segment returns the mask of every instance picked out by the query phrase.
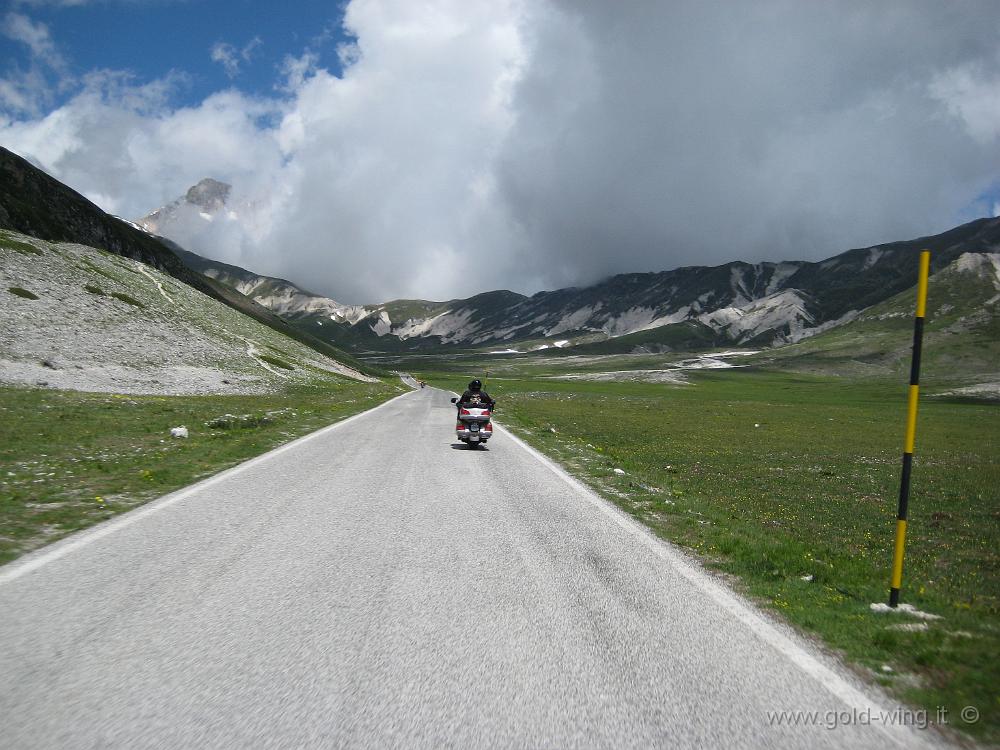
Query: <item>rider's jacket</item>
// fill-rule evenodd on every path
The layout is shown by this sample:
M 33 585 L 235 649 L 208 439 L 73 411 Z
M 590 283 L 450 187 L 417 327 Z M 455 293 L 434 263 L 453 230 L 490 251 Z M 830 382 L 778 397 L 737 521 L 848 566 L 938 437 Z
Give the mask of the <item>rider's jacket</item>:
M 478 404 L 491 405 L 495 402 L 484 390 L 474 391 L 466 390 L 458 400 L 457 405 L 471 405 Z

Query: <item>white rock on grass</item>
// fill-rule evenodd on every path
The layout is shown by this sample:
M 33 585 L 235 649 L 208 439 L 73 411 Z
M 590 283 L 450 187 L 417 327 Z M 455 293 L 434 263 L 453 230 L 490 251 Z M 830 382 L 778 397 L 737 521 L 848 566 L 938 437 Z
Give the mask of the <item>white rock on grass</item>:
M 924 632 L 929 630 L 929 625 L 925 622 L 918 623 L 903 623 L 887 626 L 887 629 L 892 630 L 906 632 Z
M 626 473 L 623 469 L 619 468 L 614 468 L 614 473 L 619 475 L 623 475 Z
M 870 611 L 877 613 L 896 613 L 905 614 L 925 620 L 936 620 L 943 619 L 941 616 L 926 612 L 916 609 L 913 605 L 904 603 L 895 608 L 890 607 L 887 603 L 870 603 Z
M 170 429 L 170 433 L 172 437 L 179 438 L 188 438 L 189 436 L 188 429 L 184 426 L 178 426 Z

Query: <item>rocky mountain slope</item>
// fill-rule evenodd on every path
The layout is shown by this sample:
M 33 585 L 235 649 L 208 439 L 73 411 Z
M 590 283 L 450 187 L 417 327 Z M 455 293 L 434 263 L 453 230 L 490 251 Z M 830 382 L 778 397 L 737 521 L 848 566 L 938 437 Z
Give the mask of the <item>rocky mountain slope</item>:
M 687 350 L 720 346 L 769 346 L 797 342 L 852 320 L 865 310 L 914 285 L 916 278 L 915 254 L 922 249 L 932 249 L 934 271 L 946 267 L 965 252 L 989 252 L 1000 247 L 1000 218 L 978 220 L 935 236 L 847 251 L 820 262 L 801 261 L 748 263 L 738 261 L 715 267 L 685 267 L 657 273 L 619 274 L 592 286 L 541 292 L 530 297 L 502 290 L 451 301 L 398 300 L 376 305 L 350 306 L 305 290 L 290 281 L 263 276 L 187 252 L 177 253 L 190 268 L 232 286 L 316 337 L 355 352 L 425 351 L 442 347 L 522 351 L 583 346 L 586 350 L 608 352 Z M 226 191 L 205 189 L 215 202 L 205 209 L 217 213 L 225 211 Z M 178 202 L 194 205 L 200 199 L 190 193 Z M 157 224 L 169 236 L 170 221 Z M 164 208 L 149 216 L 168 213 Z
M 0 313 L 5 325 L 0 340 L 0 382 L 119 393 L 183 394 L 268 392 L 291 383 L 341 377 L 369 380 L 366 376 L 141 262 L 78 244 L 49 242 L 17 233 L 0 230 Z
M 970 395 L 985 393 L 1000 397 L 1000 247 L 994 252 L 965 252 L 929 278 L 922 371 L 926 377 L 935 381 L 961 383 Z M 773 350 L 757 360 L 785 368 L 852 375 L 906 374 L 910 364 L 915 298 L 915 289 L 908 289 L 864 310 L 850 322 L 791 346 Z
M 362 306 L 352 306 L 344 305 L 326 297 L 307 291 L 287 280 L 259 275 L 240 267 L 210 260 L 180 247 L 173 247 L 175 254 L 190 268 L 231 287 L 281 316 L 288 318 L 307 316 L 331 317 L 335 321 L 353 323 L 367 315 L 368 311 Z
M 121 257 L 141 262 L 265 325 L 314 349 L 319 354 L 361 371 L 368 371 L 367 367 L 299 327 L 292 326 L 283 318 L 230 287 L 193 270 L 179 260 L 173 250 L 176 246 L 123 220 L 105 213 L 85 198 L 10 151 L 0 147 L 0 227 L 51 242 L 73 243 L 108 251 Z

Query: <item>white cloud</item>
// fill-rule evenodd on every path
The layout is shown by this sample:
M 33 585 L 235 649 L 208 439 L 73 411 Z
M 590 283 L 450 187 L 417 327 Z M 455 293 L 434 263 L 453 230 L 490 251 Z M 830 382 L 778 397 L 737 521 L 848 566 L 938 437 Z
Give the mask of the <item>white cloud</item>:
M 281 64 L 280 69 L 285 78 L 285 83 L 277 86 L 278 89 L 292 94 L 304 84 L 307 78 L 315 74 L 318 67 L 319 56 L 308 50 L 298 57 L 290 55 L 286 56 Z
M 13 64 L 4 77 L 0 79 L 0 106 L 13 113 L 38 114 L 54 100 L 54 90 L 63 90 L 72 84 L 65 59 L 58 51 L 45 24 L 34 22 L 24 14 L 9 11 L 0 24 L 0 34 L 27 47 L 30 52 L 28 69 Z
M 167 102 L 177 80 L 169 79 L 138 86 L 116 73 L 95 73 L 89 76 L 83 90 L 66 104 L 42 118 L 0 127 L 0 142 L 29 157 L 109 211 L 128 217 L 138 216 L 183 192 L 207 173 L 224 175 L 247 186 L 256 187 L 257 174 L 273 174 L 280 168 L 281 156 L 272 135 L 257 126 L 259 119 L 279 112 L 277 103 L 251 99 L 232 91 L 217 93 L 194 108 L 169 109 Z
M 932 95 L 944 103 L 950 113 L 961 120 L 970 134 L 983 144 L 988 144 L 1000 137 L 1000 73 L 996 64 L 991 71 L 986 70 L 980 62 L 951 69 L 933 77 L 929 87 Z
M 262 44 L 262 40 L 258 37 L 253 37 L 242 49 L 238 49 L 231 44 L 224 42 L 217 42 L 210 48 L 210 56 L 213 61 L 222 64 L 227 75 L 231 80 L 239 74 L 241 65 L 250 61 L 256 48 Z
M 57 70 L 65 69 L 65 61 L 56 49 L 49 32 L 48 28 L 45 24 L 33 22 L 30 18 L 20 13 L 10 12 L 5 18 L 3 24 L 3 34 L 13 40 L 21 42 L 29 47 L 32 56 L 43 62 L 51 68 Z
M 960 15 L 935 2 L 755 3 L 580 3 L 557 0 L 352 0 L 344 22 L 357 41 L 340 48 L 343 77 L 333 76 L 309 48 L 284 60 L 272 100 L 223 91 L 190 108 L 170 106 L 176 78 L 140 85 L 118 73 L 99 71 L 79 81 L 77 94 L 56 110 L 0 123 L 0 143 L 29 156 L 107 209 L 133 219 L 173 199 L 206 175 L 230 182 L 247 223 L 193 221 L 181 228 L 182 243 L 213 257 L 289 278 L 350 303 L 408 296 L 447 298 L 505 286 L 523 291 L 593 280 L 603 274 L 742 259 L 810 259 L 846 249 L 943 230 L 995 182 L 1000 171 L 996 116 L 998 5 L 971 1 Z M 233 62 L 233 76 L 253 53 L 228 46 L 217 62 Z

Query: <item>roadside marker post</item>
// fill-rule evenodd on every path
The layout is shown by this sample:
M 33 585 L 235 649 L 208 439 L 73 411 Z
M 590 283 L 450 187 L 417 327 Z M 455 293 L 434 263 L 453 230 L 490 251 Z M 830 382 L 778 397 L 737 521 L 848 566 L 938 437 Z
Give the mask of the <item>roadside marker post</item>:
M 894 608 L 898 607 L 901 584 L 908 510 L 910 483 L 914 450 L 919 391 L 919 376 L 929 271 L 930 251 L 922 251 L 920 255 L 916 313 L 915 317 L 906 429 L 896 527 L 889 605 Z

